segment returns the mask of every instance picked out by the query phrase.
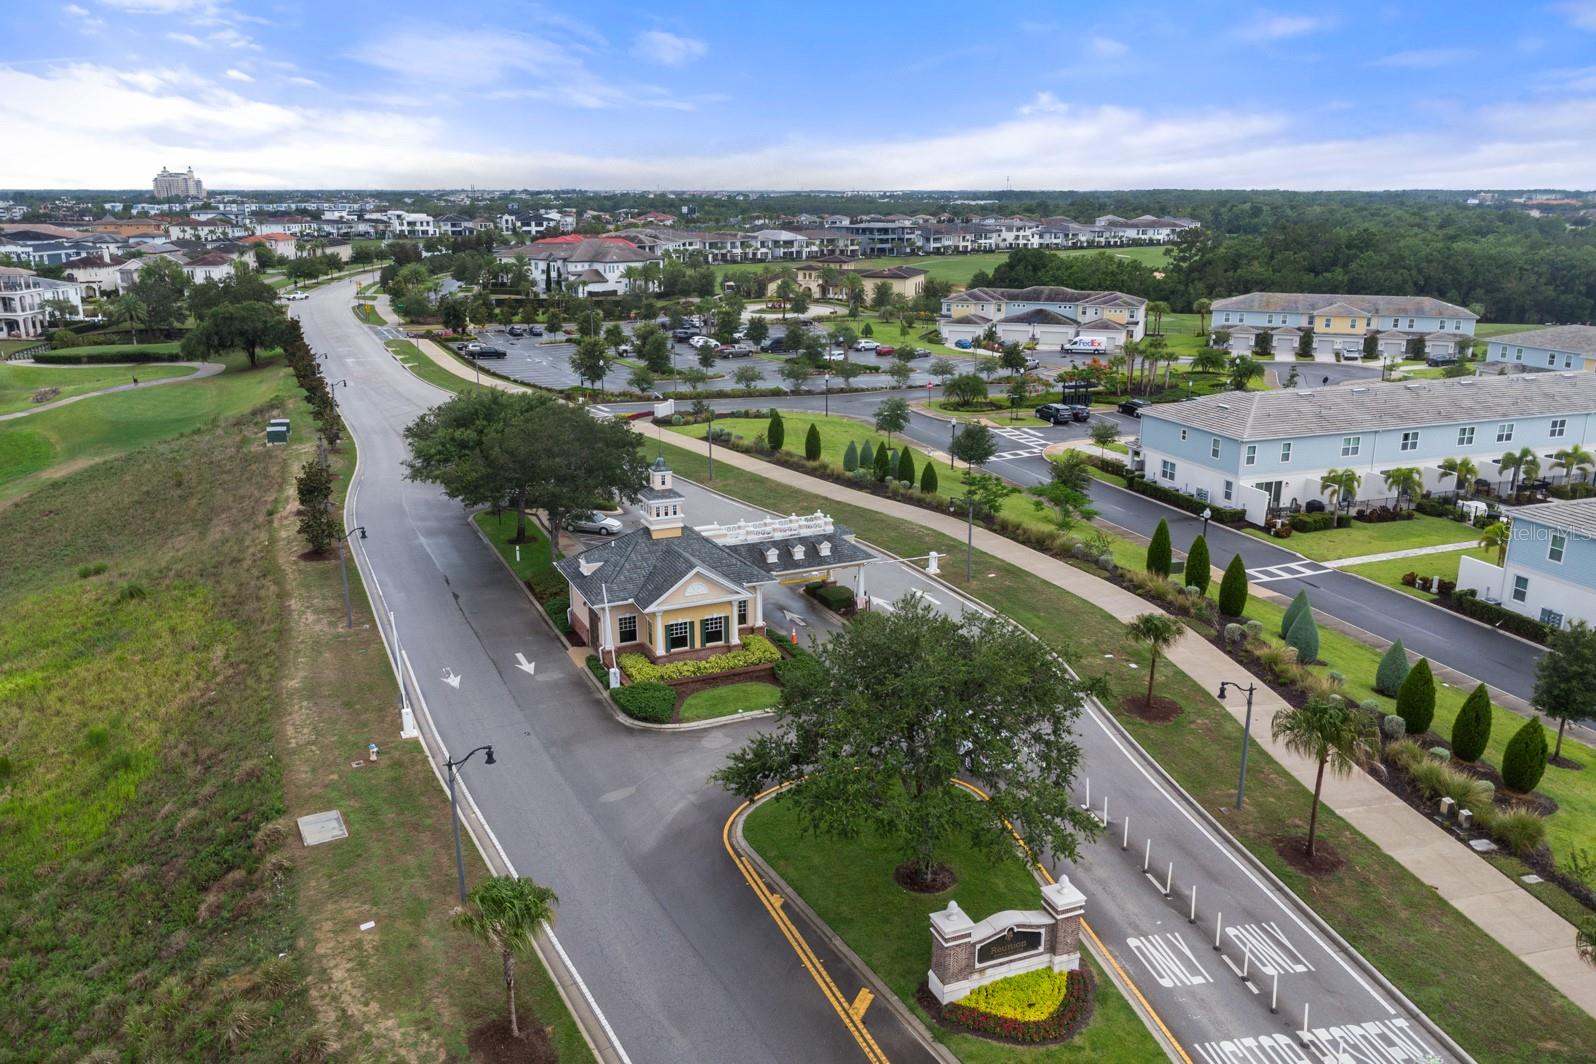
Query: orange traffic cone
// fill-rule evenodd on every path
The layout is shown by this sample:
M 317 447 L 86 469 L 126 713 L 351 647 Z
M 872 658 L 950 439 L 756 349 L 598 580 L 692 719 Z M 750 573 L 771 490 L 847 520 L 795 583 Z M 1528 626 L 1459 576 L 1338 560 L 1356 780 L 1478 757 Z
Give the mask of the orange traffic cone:
M 791 630 L 791 645 L 797 645 L 798 642 L 796 630 L 796 626 L 793 626 Z

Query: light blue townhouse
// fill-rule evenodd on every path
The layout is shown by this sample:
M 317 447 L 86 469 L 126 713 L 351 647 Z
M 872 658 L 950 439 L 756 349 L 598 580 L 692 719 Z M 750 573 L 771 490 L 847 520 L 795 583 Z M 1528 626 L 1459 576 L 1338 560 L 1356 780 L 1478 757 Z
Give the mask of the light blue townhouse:
M 1366 383 L 1323 388 L 1224 393 L 1142 408 L 1139 452 L 1148 480 L 1216 504 L 1245 510 L 1249 521 L 1262 524 L 1271 510 L 1304 508 L 1311 500 L 1329 501 L 1320 481 L 1332 469 L 1352 469 L 1362 478 L 1356 501 L 1390 498 L 1383 474 L 1396 467 L 1418 468 L 1425 490 L 1456 490 L 1440 467 L 1447 458 L 1471 458 L 1481 477 L 1492 482 L 1508 479 L 1499 462 L 1503 455 L 1530 447 L 1547 473 L 1555 454 L 1576 444 L 1589 448 L 1596 442 L 1596 373 L 1557 372 L 1386 383 Z
M 1596 326 L 1580 325 L 1562 325 L 1493 336 L 1487 343 L 1486 358 L 1487 364 L 1500 364 L 1511 369 L 1536 370 L 1596 370 Z
M 1558 629 L 1574 619 L 1596 624 L 1596 498 L 1520 507 L 1511 512 L 1509 519 L 1510 536 L 1502 566 L 1468 556 L 1461 558 L 1457 589 L 1475 591 L 1481 599 L 1492 602 Z

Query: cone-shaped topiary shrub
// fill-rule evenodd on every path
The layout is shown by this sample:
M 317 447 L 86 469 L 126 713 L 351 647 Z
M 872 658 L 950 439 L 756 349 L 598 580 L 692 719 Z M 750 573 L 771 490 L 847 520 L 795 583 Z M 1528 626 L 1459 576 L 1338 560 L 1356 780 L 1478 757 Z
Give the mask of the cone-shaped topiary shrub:
M 1200 593 L 1205 594 L 1211 582 L 1211 564 L 1209 552 L 1205 537 L 1199 534 L 1193 542 L 1188 552 L 1184 575 L 1187 586 L 1197 587 Z
M 845 451 L 843 458 L 843 467 L 846 472 L 852 472 L 859 468 L 860 460 L 859 450 L 855 442 L 850 441 Z
M 1465 762 L 1475 762 L 1483 753 L 1488 743 L 1492 725 L 1492 706 L 1486 686 L 1482 682 L 1468 696 L 1453 724 L 1452 735 L 1452 750 L 1454 757 Z
M 916 472 L 911 448 L 905 447 L 900 454 L 896 467 L 896 479 L 911 484 L 915 482 Z
M 1434 716 L 1436 693 L 1435 681 L 1427 659 L 1422 658 L 1409 672 L 1398 691 L 1396 711 L 1403 718 L 1409 735 L 1418 736 L 1428 731 Z
M 921 491 L 927 494 L 935 494 L 938 489 L 938 477 L 935 463 L 928 460 L 921 475 L 920 482 Z
M 1410 670 L 1402 642 L 1398 638 L 1382 657 L 1378 666 L 1374 686 L 1376 691 L 1389 697 L 1396 697 Z
M 1526 721 L 1510 740 L 1505 750 L 1501 768 L 1504 785 L 1510 790 L 1520 794 L 1531 793 L 1538 784 L 1544 772 L 1548 755 L 1546 738 L 1540 719 L 1536 717 Z
M 1161 519 L 1151 539 L 1147 550 L 1145 567 L 1149 573 L 1168 578 L 1172 565 L 1172 546 L 1167 520 Z
M 822 449 L 821 438 L 817 425 L 811 423 L 805 436 L 805 458 L 811 461 L 816 461 L 821 457 Z
M 1245 610 L 1248 597 L 1248 585 L 1244 561 L 1238 552 L 1232 558 L 1226 569 L 1220 585 L 1219 598 L 1219 612 L 1225 616 L 1238 617 L 1242 616 Z
M 1299 662 L 1305 665 L 1318 660 L 1319 638 L 1317 627 L 1311 609 L 1304 609 L 1297 616 L 1285 638 L 1288 645 L 1297 650 Z
M 1286 637 L 1300 614 L 1310 609 L 1309 599 L 1306 590 L 1299 592 L 1289 605 L 1283 615 L 1280 627 L 1279 634 L 1282 638 Z

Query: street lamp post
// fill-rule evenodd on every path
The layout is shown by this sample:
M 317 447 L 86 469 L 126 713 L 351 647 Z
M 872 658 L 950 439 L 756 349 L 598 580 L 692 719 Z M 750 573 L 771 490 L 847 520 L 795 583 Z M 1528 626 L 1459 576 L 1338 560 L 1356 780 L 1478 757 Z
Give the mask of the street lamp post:
M 492 744 L 473 749 L 458 760 L 446 760 L 445 766 L 448 772 L 453 838 L 457 867 L 458 898 L 461 904 L 466 903 L 466 891 L 462 849 L 456 792 L 456 779 L 459 769 L 478 752 L 485 752 L 485 764 L 490 765 L 496 764 Z
M 361 539 L 366 539 L 366 530 L 364 526 L 358 526 L 337 537 L 339 553 L 340 570 L 344 603 L 346 611 L 346 628 L 352 629 L 352 608 L 345 556 L 344 541 L 358 532 Z
M 828 370 L 823 377 L 823 382 L 825 393 L 825 415 L 829 417 L 829 383 L 830 375 Z
M 1233 687 L 1246 693 L 1246 707 L 1237 794 L 1235 807 L 1238 811 L 1243 808 L 1245 779 L 1252 712 L 1256 685 L 1250 683 L 1245 687 L 1232 681 L 1223 681 L 1218 692 L 1218 700 L 1225 701 L 1227 690 Z
M 1210 507 L 1206 507 L 1200 515 L 1203 523 L 1202 528 L 1202 535 L 1206 540 L 1206 534 L 1209 522 L 1212 516 L 1212 511 Z

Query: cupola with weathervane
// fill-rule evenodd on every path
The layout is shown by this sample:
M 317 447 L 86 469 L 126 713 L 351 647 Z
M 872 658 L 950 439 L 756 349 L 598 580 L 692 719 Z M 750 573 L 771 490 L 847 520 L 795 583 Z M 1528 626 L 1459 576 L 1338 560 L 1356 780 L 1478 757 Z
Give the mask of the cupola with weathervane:
M 648 486 L 641 492 L 641 505 L 643 513 L 643 525 L 653 540 L 680 537 L 685 523 L 684 507 L 686 499 L 673 487 L 673 475 L 661 455 L 650 468 Z

